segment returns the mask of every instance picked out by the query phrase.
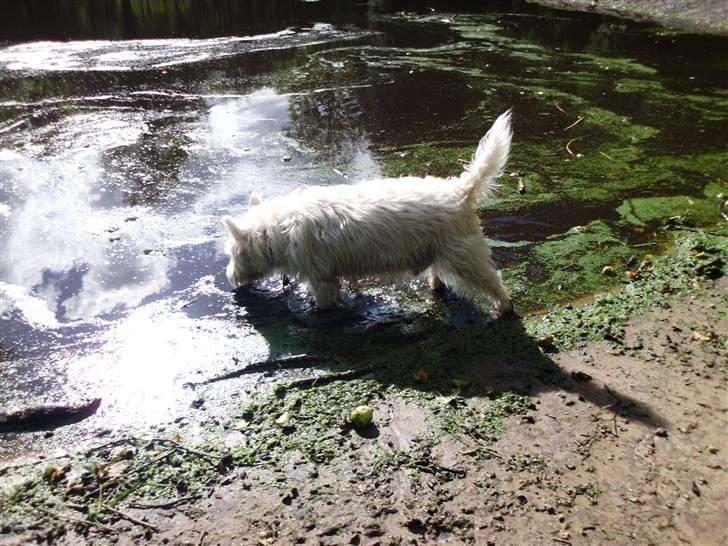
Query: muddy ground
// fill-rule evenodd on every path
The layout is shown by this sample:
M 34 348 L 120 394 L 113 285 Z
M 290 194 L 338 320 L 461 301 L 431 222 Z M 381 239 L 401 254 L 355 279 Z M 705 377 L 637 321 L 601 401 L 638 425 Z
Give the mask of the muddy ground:
M 469 452 L 478 447 L 475 439 L 459 436 L 444 441 L 424 460 L 398 466 L 385 475 L 371 475 L 381 447 L 415 454 L 419 441 L 429 436 L 431 416 L 416 405 L 391 399 L 375 406 L 378 424 L 376 438 L 347 433 L 341 437 L 351 452 L 335 464 L 322 467 L 295 456 L 281 469 L 254 468 L 231 474 L 231 482 L 219 488 L 203 503 L 205 514 L 195 518 L 171 511 L 150 514 L 150 520 L 172 528 L 154 539 L 153 544 L 419 544 L 423 543 L 470 544 L 725 544 L 728 538 L 725 521 L 728 498 L 728 447 L 726 443 L 725 348 L 705 332 L 727 336 L 725 281 L 628 323 L 623 343 L 591 342 L 552 357 L 565 379 L 560 389 L 545 385 L 531 375 L 492 362 L 486 354 L 467 364 L 479 385 L 513 389 L 530 395 L 527 413 L 506 419 L 503 436 L 488 448 L 493 451 L 484 459 L 475 461 Z M 135 543 L 130 537 L 119 543 Z
M 667 255 L 642 265 L 640 274 L 620 290 L 559 308 L 545 315 L 485 321 L 461 328 L 444 325 L 401 339 L 389 350 L 383 337 L 376 340 L 386 354 L 376 358 L 358 351 L 368 366 L 355 368 L 357 350 L 342 349 L 338 354 L 354 370 L 320 376 L 321 380 L 284 382 L 244 407 L 202 444 L 186 443 L 182 427 L 160 438 L 118 438 L 82 454 L 3 470 L 2 478 L 17 485 L 12 495 L 2 497 L 3 520 L 0 544 L 346 544 L 676 544 L 725 545 L 728 504 L 726 417 L 728 279 L 721 275 L 725 260 L 725 235 L 689 235 Z M 346 421 L 346 410 L 365 401 L 375 409 L 372 425 L 358 430 Z

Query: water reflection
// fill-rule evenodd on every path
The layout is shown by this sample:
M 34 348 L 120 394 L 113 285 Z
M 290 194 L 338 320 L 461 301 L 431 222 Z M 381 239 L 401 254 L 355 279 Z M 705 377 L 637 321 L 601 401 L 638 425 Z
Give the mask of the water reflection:
M 378 163 L 371 156 L 367 134 L 361 128 L 356 96 L 345 88 L 316 89 L 310 92 L 281 92 L 276 86 L 262 85 L 247 92 L 233 89 L 202 93 L 142 87 L 122 95 L 104 83 L 106 93 L 84 88 L 83 81 L 56 74 L 60 71 L 133 72 L 159 66 L 171 57 L 200 66 L 197 60 L 180 56 L 184 42 L 152 41 L 20 45 L 0 50 L 0 76 L 16 81 L 40 81 L 24 72 L 55 71 L 48 94 L 28 101 L 10 99 L 0 105 L 0 114 L 6 119 L 0 143 L 0 224 L 3 345 L 14 358 L 0 373 L 0 383 L 6 386 L 2 403 L 76 400 L 84 396 L 102 397 L 100 412 L 82 426 L 138 427 L 168 421 L 189 405 L 192 393 L 182 390 L 181 383 L 217 373 L 234 362 L 262 359 L 272 350 L 267 339 L 245 319 L 239 324 L 224 275 L 220 215 L 241 213 L 252 190 L 270 197 L 313 183 L 341 183 L 343 175 L 365 178 L 379 173 Z M 308 30 L 280 33 L 255 40 L 219 39 L 195 42 L 215 58 L 241 54 L 240 45 L 255 41 L 271 48 L 270 40 L 281 40 L 280 47 L 296 47 L 312 37 L 341 38 L 342 33 L 327 25 L 314 25 Z M 68 96 L 66 81 L 77 87 Z

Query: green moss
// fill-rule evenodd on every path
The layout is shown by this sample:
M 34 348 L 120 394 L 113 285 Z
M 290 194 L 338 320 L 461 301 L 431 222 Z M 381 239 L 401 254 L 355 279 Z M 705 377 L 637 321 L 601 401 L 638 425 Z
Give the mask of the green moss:
M 641 272 L 620 291 L 600 295 L 591 303 L 575 308 L 563 308 L 555 310 L 543 317 L 536 318 L 528 323 L 528 332 L 535 336 L 551 335 L 560 347 L 569 348 L 579 341 L 603 338 L 605 332 L 619 332 L 631 317 L 654 309 L 680 294 L 693 290 L 695 283 L 707 278 L 724 274 L 728 256 L 728 227 L 724 224 L 716 228 L 720 232 L 714 235 L 700 232 L 683 231 L 677 240 L 675 248 L 668 254 L 658 257 L 638 268 Z
M 603 221 L 597 221 L 551 238 L 534 247 L 527 261 L 503 272 L 504 278 L 513 292 L 514 299 L 524 308 L 537 307 L 550 307 L 562 301 L 569 301 L 583 294 L 608 289 L 619 284 L 624 274 L 624 263 L 633 256 L 641 254 L 629 247 L 618 234 Z M 609 275 L 603 272 L 606 265 L 612 268 Z
M 625 200 L 616 210 L 627 223 L 643 226 L 649 224 L 661 224 L 678 222 L 683 224 L 696 225 L 711 225 L 720 221 L 720 202 L 716 199 L 702 199 L 685 196 L 640 198 Z
M 385 149 L 378 151 L 378 158 L 387 176 L 397 177 L 402 176 L 431 176 L 446 177 L 459 175 L 463 170 L 463 161 L 469 161 L 474 151 L 475 143 L 472 147 L 449 146 L 445 143 L 425 143 L 416 145 L 403 147 L 397 150 Z

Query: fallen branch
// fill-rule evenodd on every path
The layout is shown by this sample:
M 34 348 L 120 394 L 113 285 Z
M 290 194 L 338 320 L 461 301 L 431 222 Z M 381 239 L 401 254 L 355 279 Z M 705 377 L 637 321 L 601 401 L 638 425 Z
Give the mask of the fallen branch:
M 140 509 L 168 509 L 173 508 L 182 504 L 200 499 L 202 495 L 196 494 L 176 498 L 168 501 L 161 502 L 139 503 L 133 503 L 129 505 L 131 508 Z
M 159 528 L 156 526 L 147 522 L 137 518 L 127 513 L 112 507 L 106 504 L 100 504 L 100 508 L 113 514 L 134 524 L 144 527 L 153 531 L 154 532 L 158 532 Z
M 337 381 L 341 381 L 355 379 L 359 378 L 370 373 L 376 369 L 376 367 L 369 367 L 365 368 L 338 373 L 334 373 L 295 381 L 286 384 L 286 389 L 297 388 L 303 389 L 321 386 Z
M 219 463 L 222 457 L 220 456 L 201 451 L 186 447 L 175 441 L 170 439 L 162 438 L 154 438 L 150 441 L 171 445 L 177 449 L 188 453 L 193 454 L 206 459 L 216 465 Z
M 323 357 L 302 354 L 292 356 L 265 360 L 252 363 L 241 369 L 233 371 L 198 382 L 189 382 L 182 385 L 185 387 L 194 387 L 209 384 L 220 381 L 236 378 L 248 374 L 272 371 L 276 371 L 284 369 L 294 369 L 304 367 L 308 364 L 329 360 Z
M 414 466 L 420 471 L 434 475 L 441 473 L 452 475 L 458 478 L 465 478 L 468 472 L 464 469 L 456 468 L 437 464 L 432 462 L 423 462 L 419 461 L 414 463 Z
M 101 402 L 101 398 L 96 398 L 88 402 L 76 405 L 51 405 L 27 407 L 5 412 L 0 412 L 0 432 L 19 431 L 55 428 L 64 424 L 81 420 L 95 413 Z

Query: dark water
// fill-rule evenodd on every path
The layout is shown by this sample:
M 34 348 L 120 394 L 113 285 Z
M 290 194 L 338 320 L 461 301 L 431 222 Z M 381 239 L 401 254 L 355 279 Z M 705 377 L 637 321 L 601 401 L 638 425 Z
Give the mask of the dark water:
M 235 302 L 225 279 L 220 215 L 242 211 L 252 190 L 272 197 L 305 185 L 342 183 L 391 173 L 391 159 L 423 143 L 466 149 L 473 146 L 497 114 L 511 107 L 516 111 L 514 170 L 536 173 L 559 199 L 486 215 L 486 233 L 499 241 L 535 243 L 597 218 L 616 219 L 615 207 L 623 197 L 681 191 L 700 194 L 706 182 L 695 179 L 701 166 L 685 170 L 680 180 L 624 190 L 565 210 L 559 203 L 581 199 L 578 177 L 551 169 L 552 135 L 567 125 L 557 111 L 579 102 L 610 115 L 590 133 L 591 144 L 614 140 L 623 153 L 642 139 L 640 131 L 622 134 L 612 120 L 625 115 L 633 127 L 658 127 L 660 132 L 645 145 L 665 154 L 725 154 L 725 121 L 728 116 L 728 42 L 724 39 L 674 34 L 614 19 L 545 10 L 524 2 L 492 2 L 476 13 L 470 2 L 431 3 L 432 10 L 413 2 L 297 2 L 57 0 L 0 3 L 0 328 L 0 407 L 102 396 L 102 410 L 77 433 L 161 426 L 182 415 L 196 395 L 181 388 L 181 383 L 221 372 L 237 358 L 244 362 L 306 349 L 311 322 L 303 288 L 288 296 L 276 278 Z M 401 301 L 375 291 L 348 300 L 360 322 L 399 321 L 407 314 Z M 510 265 L 529 259 L 521 247 L 497 247 L 498 261 Z M 37 438 L 5 436 L 0 451 L 15 452 Z M 595 165 L 582 178 L 607 175 Z

